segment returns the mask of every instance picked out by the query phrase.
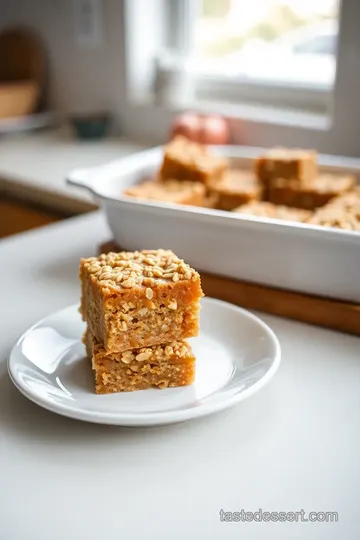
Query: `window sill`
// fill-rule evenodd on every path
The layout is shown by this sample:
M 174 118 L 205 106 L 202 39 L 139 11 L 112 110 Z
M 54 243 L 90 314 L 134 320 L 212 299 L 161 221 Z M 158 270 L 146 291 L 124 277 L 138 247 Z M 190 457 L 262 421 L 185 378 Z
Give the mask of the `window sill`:
M 327 115 L 294 109 L 244 103 L 234 104 L 236 103 L 207 101 L 200 101 L 189 104 L 189 108 L 214 114 L 219 114 L 233 120 L 244 120 L 252 122 L 259 122 L 274 125 L 297 127 L 325 131 L 331 127 L 331 118 Z
M 125 130 L 129 136 L 156 144 L 164 141 L 168 134 L 174 115 L 190 110 L 211 114 L 218 114 L 228 118 L 236 131 L 245 132 L 247 124 L 256 124 L 265 126 L 266 130 L 272 130 L 283 127 L 292 129 L 296 128 L 321 134 L 330 130 L 332 124 L 331 119 L 328 115 L 306 111 L 302 111 L 285 108 L 257 105 L 244 103 L 238 104 L 228 102 L 196 100 L 179 105 L 167 103 L 157 104 L 150 98 L 138 100 L 129 100 L 128 106 L 124 120 Z M 232 142 L 236 144 L 240 143 L 251 144 L 249 141 L 239 140 L 236 135 Z

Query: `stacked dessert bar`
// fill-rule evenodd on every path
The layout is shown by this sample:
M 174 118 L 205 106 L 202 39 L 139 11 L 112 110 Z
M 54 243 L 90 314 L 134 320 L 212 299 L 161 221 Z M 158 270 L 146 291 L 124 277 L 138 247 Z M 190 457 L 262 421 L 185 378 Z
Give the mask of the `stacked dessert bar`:
M 255 160 L 255 173 L 263 185 L 266 199 L 274 205 L 283 205 L 311 211 L 323 206 L 336 197 L 342 195 L 352 189 L 355 183 L 355 179 L 352 175 L 336 176 L 328 174 L 319 174 L 316 151 L 304 150 L 277 148 L 267 152 Z
M 199 274 L 170 250 L 160 250 L 111 253 L 80 260 L 80 276 L 82 292 L 81 303 L 82 316 L 87 325 L 84 341 L 95 375 L 95 390 L 99 394 L 146 389 L 152 387 L 164 388 L 189 385 L 193 382 L 195 373 L 195 358 L 186 339 L 196 336 L 199 330 L 199 300 L 203 295 Z
M 190 141 L 184 137 L 178 136 L 165 147 L 163 159 L 159 172 L 154 180 L 144 182 L 126 189 L 123 195 L 139 199 L 156 200 L 168 203 L 170 202 L 178 204 L 207 207 L 214 207 L 216 201 L 210 188 L 210 184 L 214 184 L 221 179 L 228 167 L 228 162 L 225 158 L 213 155 L 205 146 Z
M 166 185 L 175 177 L 180 184 L 182 182 L 203 187 L 202 203 L 197 205 L 209 208 L 217 208 L 223 210 L 231 210 L 238 206 L 261 198 L 263 190 L 261 182 L 257 179 L 252 171 L 244 171 L 231 169 L 228 160 L 220 156 L 213 155 L 209 149 L 202 145 L 188 140 L 184 137 L 178 136 L 165 147 L 163 160 L 159 175 L 162 185 Z

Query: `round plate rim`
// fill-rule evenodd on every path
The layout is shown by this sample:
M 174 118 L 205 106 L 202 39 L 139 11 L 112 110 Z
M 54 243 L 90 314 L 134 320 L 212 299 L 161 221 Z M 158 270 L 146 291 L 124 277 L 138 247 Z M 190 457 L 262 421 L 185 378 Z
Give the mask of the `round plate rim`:
M 241 313 L 262 327 L 273 343 L 275 349 L 275 353 L 271 367 L 262 377 L 251 386 L 215 404 L 204 403 L 199 406 L 177 411 L 161 411 L 150 413 L 142 413 L 134 415 L 130 413 L 77 410 L 58 403 L 55 405 L 27 389 L 17 378 L 12 369 L 12 357 L 19 344 L 25 336 L 52 316 L 58 315 L 65 311 L 78 308 L 78 303 L 66 306 L 66 307 L 50 313 L 39 320 L 25 331 L 18 339 L 12 348 L 7 360 L 7 365 L 9 376 L 15 387 L 28 399 L 42 408 L 59 415 L 78 420 L 97 424 L 114 425 L 126 427 L 141 427 L 173 424 L 210 415 L 231 407 L 250 397 L 266 385 L 272 378 L 278 369 L 281 359 L 281 350 L 279 340 L 271 328 L 257 316 L 247 310 L 229 302 L 206 296 L 200 302 L 224 306 L 228 309 Z

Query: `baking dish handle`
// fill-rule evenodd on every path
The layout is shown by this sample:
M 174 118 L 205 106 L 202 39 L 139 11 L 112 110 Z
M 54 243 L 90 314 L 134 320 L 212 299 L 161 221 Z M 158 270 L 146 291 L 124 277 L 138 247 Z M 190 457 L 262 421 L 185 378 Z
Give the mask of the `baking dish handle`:
M 120 159 L 106 164 L 90 168 L 81 168 L 70 171 L 66 177 L 67 184 L 86 189 L 93 194 L 100 195 L 99 190 L 99 184 L 98 179 L 101 177 L 118 177 L 121 171 L 122 176 L 136 171 L 139 167 L 139 163 L 143 162 L 154 166 L 159 165 L 163 151 L 162 145 L 154 148 L 131 154 Z
M 93 176 L 88 169 L 84 168 L 80 169 L 74 169 L 73 171 L 69 172 L 66 178 L 66 182 L 71 185 L 85 189 L 94 194 L 96 194 L 95 185 L 93 180 Z

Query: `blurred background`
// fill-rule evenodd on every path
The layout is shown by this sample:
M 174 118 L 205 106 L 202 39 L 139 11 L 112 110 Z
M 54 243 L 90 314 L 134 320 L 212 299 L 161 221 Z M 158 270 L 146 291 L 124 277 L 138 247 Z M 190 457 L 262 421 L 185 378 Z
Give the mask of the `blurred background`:
M 226 128 L 213 127 L 205 141 L 267 147 L 280 144 L 315 148 L 325 153 L 359 156 L 360 124 L 356 113 L 360 84 L 358 64 L 360 37 L 356 23 L 360 18 L 360 2 L 354 0 L 175 0 L 2 0 L 0 8 L 0 153 L 1 237 L 28 228 L 30 223 L 20 224 L 21 219 L 12 217 L 16 203 L 45 211 L 45 221 L 92 210 L 96 207 L 87 195 L 67 186 L 64 179 L 72 168 L 102 163 L 168 140 L 184 122 L 184 115 L 215 118 L 226 122 Z
M 247 2 L 240 0 L 203 0 L 200 15 L 196 21 L 194 53 L 202 64 L 210 71 L 223 73 L 231 77 L 250 77 L 302 83 L 320 83 L 330 86 L 334 83 L 336 60 L 338 5 L 337 0 L 254 0 Z

